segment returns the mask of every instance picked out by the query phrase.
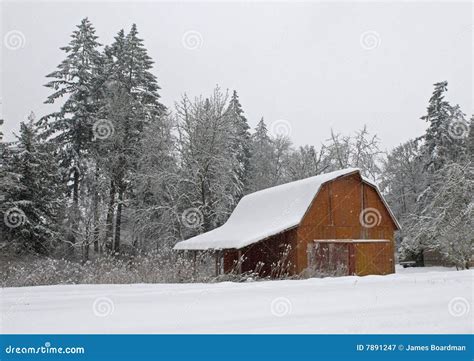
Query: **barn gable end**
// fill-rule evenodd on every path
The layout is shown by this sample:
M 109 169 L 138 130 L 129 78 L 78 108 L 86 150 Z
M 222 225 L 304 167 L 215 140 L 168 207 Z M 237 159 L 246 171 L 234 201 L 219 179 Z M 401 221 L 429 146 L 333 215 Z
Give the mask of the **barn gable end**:
M 308 249 L 314 240 L 328 240 L 345 239 L 351 240 L 364 239 L 385 239 L 390 240 L 390 251 L 393 255 L 394 247 L 394 233 L 399 227 L 376 188 L 364 180 L 359 173 L 355 172 L 330 181 L 322 185 L 298 227 L 296 255 L 297 273 L 303 272 L 308 266 Z M 368 252 L 378 252 L 376 247 L 368 245 L 362 245 L 358 248 L 363 252 L 364 248 Z M 390 268 L 394 273 L 394 261 L 392 255 Z M 367 223 L 362 219 L 365 213 Z

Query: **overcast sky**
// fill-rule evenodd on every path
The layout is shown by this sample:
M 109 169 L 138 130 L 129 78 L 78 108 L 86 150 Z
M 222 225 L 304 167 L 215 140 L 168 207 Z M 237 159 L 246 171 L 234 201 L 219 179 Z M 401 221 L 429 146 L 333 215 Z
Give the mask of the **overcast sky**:
M 156 61 L 154 72 L 158 79 L 163 103 L 169 107 L 185 92 L 192 96 L 210 94 L 217 83 L 224 89 L 237 90 L 250 125 L 254 127 L 260 118 L 264 117 L 270 129 L 289 130 L 296 145 L 312 144 L 317 146 L 329 136 L 331 128 L 338 132 L 350 133 L 368 123 L 370 131 L 378 134 L 384 148 L 390 148 L 423 132 L 426 126 L 419 118 L 424 114 L 434 81 L 449 81 L 448 99 L 461 105 L 465 113 L 472 114 L 472 54 L 473 44 L 472 3 L 432 2 L 395 3 L 379 2 L 362 3 L 358 2 L 257 2 L 105 2 L 35 1 L 35 2 L 2 2 L 2 115 L 6 122 L 3 128 L 7 141 L 12 139 L 11 134 L 32 110 L 39 116 L 55 110 L 58 106 L 41 104 L 51 92 L 42 86 L 46 82 L 45 75 L 54 70 L 65 55 L 58 48 L 67 44 L 71 33 L 82 18 L 87 16 L 92 21 L 103 44 L 109 44 L 119 29 L 129 30 L 132 23 L 136 23 L 150 55 Z

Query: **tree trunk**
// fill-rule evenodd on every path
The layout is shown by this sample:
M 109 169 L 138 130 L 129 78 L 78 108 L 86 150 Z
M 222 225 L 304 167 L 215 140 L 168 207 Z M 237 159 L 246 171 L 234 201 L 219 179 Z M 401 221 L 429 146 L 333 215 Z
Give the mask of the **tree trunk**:
M 74 166 L 73 177 L 73 204 L 77 207 L 78 207 L 79 197 L 79 179 L 80 175 L 79 174 L 79 170 L 77 166 L 75 168 Z
M 83 264 L 87 262 L 89 259 L 89 253 L 90 245 L 88 240 L 86 240 L 85 244 L 83 246 L 83 253 L 82 262 Z
M 123 185 L 119 185 L 118 197 L 117 212 L 116 216 L 115 233 L 114 251 L 118 253 L 120 249 L 121 227 L 121 221 L 123 202 L 123 197 L 124 189 Z
M 112 250 L 112 244 L 113 222 L 114 213 L 115 199 L 115 185 L 114 181 L 111 181 L 109 195 L 109 201 L 107 214 L 106 221 L 106 227 L 105 238 L 104 242 L 105 246 L 108 250 Z
M 94 252 L 97 253 L 99 252 L 99 231 L 100 233 L 99 224 L 99 198 L 98 189 L 99 173 L 99 169 L 96 163 L 95 174 L 93 194 L 93 236 Z
M 70 214 L 70 229 L 67 236 L 67 251 L 70 258 L 74 257 L 74 247 L 76 243 L 76 234 L 78 233 L 79 225 L 79 185 L 80 179 L 79 169 L 75 166 L 73 172 L 73 202 Z

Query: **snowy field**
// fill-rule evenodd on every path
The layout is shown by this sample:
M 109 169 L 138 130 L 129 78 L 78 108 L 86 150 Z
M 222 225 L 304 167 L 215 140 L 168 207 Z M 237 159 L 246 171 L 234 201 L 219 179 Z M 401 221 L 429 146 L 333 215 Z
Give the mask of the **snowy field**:
M 473 332 L 472 317 L 473 271 L 456 271 L 439 268 L 416 268 L 412 269 L 397 269 L 397 274 L 388 276 L 349 277 L 287 281 L 205 284 L 72 285 L 17 288 L 6 288 L 1 290 L 2 333 L 9 333 L 469 333 Z

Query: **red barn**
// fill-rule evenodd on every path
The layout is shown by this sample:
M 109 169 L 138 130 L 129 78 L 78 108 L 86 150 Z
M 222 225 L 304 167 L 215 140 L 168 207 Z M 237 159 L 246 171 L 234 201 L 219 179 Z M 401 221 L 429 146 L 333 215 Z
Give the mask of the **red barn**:
M 375 184 L 361 176 L 359 170 L 351 168 L 320 175 L 262 190 L 243 197 L 225 224 L 215 229 L 176 244 L 175 250 L 202 251 L 214 251 L 216 255 L 216 273 L 238 272 L 255 272 L 262 276 L 277 277 L 283 275 L 341 274 L 352 275 L 385 274 L 394 273 L 395 251 L 394 232 L 401 228 Z

